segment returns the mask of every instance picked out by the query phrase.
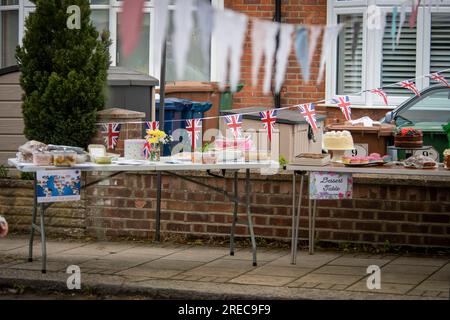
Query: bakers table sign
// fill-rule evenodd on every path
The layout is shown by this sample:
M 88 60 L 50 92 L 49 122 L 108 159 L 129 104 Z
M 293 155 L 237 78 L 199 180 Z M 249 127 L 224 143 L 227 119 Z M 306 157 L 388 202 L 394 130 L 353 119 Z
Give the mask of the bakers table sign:
M 310 199 L 318 200 L 323 199 L 351 199 L 353 190 L 353 181 L 352 174 L 341 173 L 327 172 L 311 172 L 310 176 L 309 191 Z
M 48 170 L 38 171 L 36 174 L 37 182 L 36 180 L 37 186 L 36 190 L 38 203 L 60 202 L 71 201 L 79 201 L 80 199 L 81 180 L 80 175 L 80 170 L 74 169 L 76 170 Z

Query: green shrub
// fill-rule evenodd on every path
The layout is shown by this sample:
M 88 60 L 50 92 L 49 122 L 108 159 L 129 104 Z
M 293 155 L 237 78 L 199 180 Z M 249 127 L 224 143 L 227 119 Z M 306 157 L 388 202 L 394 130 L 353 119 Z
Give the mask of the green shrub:
M 88 0 L 32 0 L 36 5 L 36 11 L 27 18 L 25 23 L 26 31 L 23 38 L 23 45 L 17 48 L 16 55 L 21 73 L 20 83 L 24 92 L 23 101 L 23 114 L 25 125 L 24 133 L 27 139 L 40 141 L 47 144 L 58 144 L 85 147 L 97 130 L 96 123 L 97 111 L 103 109 L 105 102 L 104 88 L 106 84 L 107 72 L 109 65 L 109 35 L 103 33 L 101 38 L 90 20 L 90 9 Z M 66 12 L 69 5 L 78 5 L 81 13 L 81 29 L 68 29 L 67 21 L 71 14 Z
M 0 179 L 7 179 L 9 176 L 8 172 L 9 170 L 4 165 L 0 165 Z

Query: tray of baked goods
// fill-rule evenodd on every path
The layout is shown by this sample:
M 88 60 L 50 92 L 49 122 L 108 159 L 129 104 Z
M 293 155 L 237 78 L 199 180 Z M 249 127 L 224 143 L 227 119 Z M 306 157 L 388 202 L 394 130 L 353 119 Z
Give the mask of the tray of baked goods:
M 330 159 L 331 159 L 329 154 L 315 153 L 302 153 L 296 156 L 295 156 L 292 162 L 292 164 L 309 166 L 324 166 L 330 163 Z
M 377 153 L 373 153 L 368 156 L 343 156 L 342 158 L 342 162 L 345 166 L 354 167 L 362 167 L 377 166 L 381 166 L 386 164 L 392 161 L 391 157 L 387 155 L 383 156 Z
M 413 156 L 407 159 L 402 162 L 405 168 L 418 169 L 434 169 L 438 167 L 438 163 L 432 159 L 432 158 L 421 155 L 416 155 L 418 156 Z

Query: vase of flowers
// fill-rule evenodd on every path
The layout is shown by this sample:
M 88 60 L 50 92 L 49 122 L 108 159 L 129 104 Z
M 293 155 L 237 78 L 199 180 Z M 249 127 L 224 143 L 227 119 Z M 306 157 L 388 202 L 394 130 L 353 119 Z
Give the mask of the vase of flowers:
M 154 161 L 160 161 L 160 154 L 162 146 L 169 143 L 173 141 L 172 136 L 168 135 L 163 131 L 159 130 L 147 130 L 146 142 L 144 146 L 144 154 L 145 158 Z

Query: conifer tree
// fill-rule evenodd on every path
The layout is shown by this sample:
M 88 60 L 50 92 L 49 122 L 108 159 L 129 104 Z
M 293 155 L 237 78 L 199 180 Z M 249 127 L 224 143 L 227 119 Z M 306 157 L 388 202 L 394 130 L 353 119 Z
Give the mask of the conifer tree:
M 17 47 L 16 56 L 21 72 L 20 84 L 24 92 L 23 101 L 23 115 L 25 126 L 24 133 L 27 139 L 40 141 L 49 144 L 57 144 L 84 147 L 88 145 L 91 138 L 98 129 L 95 124 L 98 111 L 104 107 L 107 72 L 110 63 L 109 50 L 109 34 L 105 31 L 100 37 L 90 19 L 90 8 L 88 0 L 33 0 L 36 6 L 36 11 L 28 16 L 25 25 L 26 30 L 23 39 L 22 46 Z M 75 13 L 67 11 L 67 7 L 75 5 L 80 8 L 80 28 L 68 28 L 68 20 Z

